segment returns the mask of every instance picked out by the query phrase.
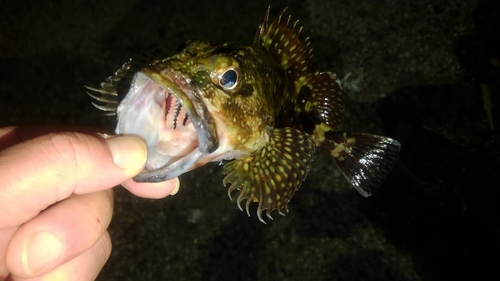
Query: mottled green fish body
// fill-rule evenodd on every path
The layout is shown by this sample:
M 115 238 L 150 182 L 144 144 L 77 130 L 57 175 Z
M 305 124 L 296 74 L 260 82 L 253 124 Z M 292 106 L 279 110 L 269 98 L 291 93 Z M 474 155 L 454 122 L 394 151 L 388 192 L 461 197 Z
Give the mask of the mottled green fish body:
M 134 134 L 144 139 L 148 147 L 148 157 L 146 169 L 133 179 L 140 182 L 166 181 L 212 161 L 229 161 L 223 166 L 224 184 L 230 184 L 228 193 L 239 189 L 238 206 L 246 199 L 247 214 L 251 202 L 258 202 L 257 214 L 261 222 L 263 210 L 269 218 L 274 209 L 282 215 L 288 203 L 305 178 L 314 156 L 316 146 L 329 152 L 344 175 L 363 196 L 370 196 L 383 180 L 396 160 L 401 145 L 393 139 L 369 134 L 339 132 L 344 114 L 344 103 L 340 83 L 335 74 L 327 72 L 314 72 L 310 70 L 311 53 L 308 40 L 299 38 L 300 29 L 295 22 L 282 18 L 284 11 L 272 22 L 268 22 L 269 8 L 264 21 L 259 28 L 253 44 L 245 45 L 230 43 L 215 45 L 207 41 L 194 40 L 188 42 L 180 52 L 172 56 L 157 56 L 142 63 L 132 58 L 114 75 L 101 84 L 101 89 L 88 88 L 100 94 L 91 96 L 98 101 L 97 107 L 118 117 L 117 134 Z M 118 102 L 120 89 L 128 93 Z

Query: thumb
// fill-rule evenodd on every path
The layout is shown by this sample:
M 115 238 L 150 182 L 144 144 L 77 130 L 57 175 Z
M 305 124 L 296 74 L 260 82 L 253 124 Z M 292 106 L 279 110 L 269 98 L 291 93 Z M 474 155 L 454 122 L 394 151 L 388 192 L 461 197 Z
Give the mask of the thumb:
M 0 177 L 2 181 L 0 188 L 0 204 L 2 208 L 0 215 L 0 228 L 8 227 L 22 224 L 37 215 L 40 211 L 57 202 L 66 199 L 72 194 L 83 194 L 111 188 L 132 177 L 143 169 L 147 156 L 147 150 L 145 144 L 138 138 L 129 136 L 125 137 L 115 137 L 104 139 L 88 134 L 68 132 L 66 133 L 52 133 L 23 142 L 0 151 Z

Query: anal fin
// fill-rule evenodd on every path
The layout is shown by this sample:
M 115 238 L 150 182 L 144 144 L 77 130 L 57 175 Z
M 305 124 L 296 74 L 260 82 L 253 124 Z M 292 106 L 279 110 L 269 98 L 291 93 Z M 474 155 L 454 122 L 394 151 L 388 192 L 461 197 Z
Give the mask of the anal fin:
M 370 196 L 380 185 L 392 168 L 397 159 L 401 144 L 393 139 L 386 137 L 369 134 L 359 133 L 334 132 L 326 134 L 326 138 L 320 146 L 330 152 L 340 170 L 348 180 L 356 189 L 359 193 L 366 197 Z

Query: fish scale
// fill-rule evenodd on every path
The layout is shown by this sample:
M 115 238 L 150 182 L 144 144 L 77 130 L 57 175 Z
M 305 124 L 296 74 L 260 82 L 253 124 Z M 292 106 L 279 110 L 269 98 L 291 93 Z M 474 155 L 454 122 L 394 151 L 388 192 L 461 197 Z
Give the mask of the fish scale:
M 264 223 L 263 213 L 270 219 L 274 210 L 281 214 L 288 212 L 288 203 L 306 177 L 318 146 L 328 152 L 347 179 L 362 196 L 369 196 L 380 186 L 397 159 L 401 143 L 390 138 L 370 134 L 339 131 L 344 117 L 344 99 L 339 79 L 334 73 L 310 70 L 311 51 L 309 38 L 301 39 L 301 26 L 289 16 L 284 18 L 285 9 L 270 23 L 268 9 L 263 22 L 258 28 L 252 45 L 232 43 L 215 44 L 202 40 L 187 41 L 176 55 L 164 56 L 154 53 L 150 59 L 143 55 L 138 59 L 133 58 L 113 75 L 101 83 L 101 89 L 86 87 L 95 94 L 89 94 L 96 102 L 96 107 L 118 117 L 117 134 L 134 134 L 143 138 L 148 148 L 148 158 L 144 170 L 133 179 L 140 182 L 155 182 L 169 180 L 209 162 L 223 162 L 223 184 L 228 186 L 229 198 L 237 190 L 236 204 L 242 210 L 243 201 L 248 215 L 251 203 L 257 203 L 257 217 Z M 173 127 L 165 126 L 168 112 L 157 93 L 166 92 L 176 99 Z M 185 111 L 183 126 L 177 126 L 181 111 Z M 118 103 L 123 90 L 125 95 Z

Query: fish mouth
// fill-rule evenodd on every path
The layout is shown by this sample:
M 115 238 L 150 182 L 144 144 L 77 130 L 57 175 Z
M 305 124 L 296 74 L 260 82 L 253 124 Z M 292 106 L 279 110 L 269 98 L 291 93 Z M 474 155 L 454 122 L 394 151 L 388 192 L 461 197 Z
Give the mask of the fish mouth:
M 214 120 L 204 103 L 201 90 L 186 76 L 166 68 L 159 70 L 152 67 L 147 67 L 138 72 L 134 76 L 128 93 L 117 108 L 118 124 L 116 130 L 116 134 L 137 135 L 147 143 L 148 156 L 144 170 L 132 179 L 137 182 L 157 182 L 170 180 L 186 172 L 204 164 L 203 158 L 209 155 L 219 147 L 219 141 Z

